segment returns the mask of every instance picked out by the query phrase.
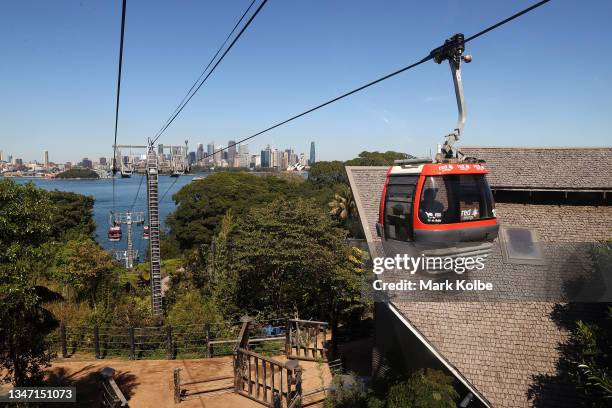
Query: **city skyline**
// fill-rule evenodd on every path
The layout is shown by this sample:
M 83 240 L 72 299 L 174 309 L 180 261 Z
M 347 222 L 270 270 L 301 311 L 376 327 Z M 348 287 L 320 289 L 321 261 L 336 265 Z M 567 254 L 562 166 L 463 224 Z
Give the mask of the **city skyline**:
M 54 157 L 53 149 L 44 148 L 40 150 L 39 156 L 36 157 L 26 156 L 19 153 L 10 152 L 0 146 L 0 162 L 4 161 L 10 163 L 16 159 L 21 159 L 25 163 L 35 163 L 45 164 L 45 157 L 49 163 L 62 164 L 68 163 L 75 164 L 82 161 L 84 159 L 89 159 L 94 161 L 98 161 L 101 159 L 110 160 L 112 156 L 112 148 L 109 154 L 95 154 L 91 155 L 78 154 L 65 160 Z M 226 144 L 216 144 L 214 140 L 206 144 L 207 148 L 205 153 L 209 155 L 213 153 L 208 147 L 215 146 L 215 151 L 221 148 L 226 149 L 231 140 Z M 190 143 L 190 145 L 188 153 L 194 152 L 197 158 L 199 146 L 205 147 L 205 143 L 195 143 L 195 146 Z M 293 149 L 293 146 L 288 146 L 287 149 Z M 156 146 L 162 146 L 165 144 L 161 143 Z M 257 147 L 254 151 L 261 151 Z M 309 147 L 311 142 L 307 142 Z M 236 147 L 241 146 L 238 143 Z M 241 144 L 244 145 L 249 146 L 249 144 Z M 14 160 L 6 160 L 9 158 Z M 307 150 L 304 147 L 304 152 Z M 266 147 L 263 145 L 262 149 Z
M 238 140 L 326 100 L 421 58 L 455 32 L 473 33 L 528 4 L 524 1 L 495 4 L 479 0 L 458 3 L 443 0 L 414 9 L 412 4 L 393 0 L 382 7 L 360 0 L 347 7 L 345 2 L 269 3 L 199 93 L 160 139 L 160 143 L 179 144 L 185 137 L 195 141 L 201 139 Z M 475 58 L 463 71 L 468 117 L 460 144 L 469 146 L 609 145 L 612 77 L 610 43 L 600 40 L 607 37 L 607 18 L 612 12 L 612 2 L 593 1 L 587 9 L 571 2 L 551 2 L 544 13 L 540 9 L 492 34 L 469 43 L 466 51 Z M 27 1 L 9 2 L 0 17 L 0 43 L 5 55 L 1 69 L 0 142 L 4 151 L 16 156 L 41 160 L 41 151 L 48 149 L 51 160 L 64 161 L 86 157 L 110 156 L 113 132 L 120 8 L 113 2 L 80 2 L 44 3 Z M 249 146 L 254 152 L 269 144 L 305 151 L 310 140 L 316 141 L 320 160 L 350 159 L 363 150 L 394 150 L 419 156 L 427 153 L 455 124 L 456 108 L 448 68 L 431 62 L 255 139 Z M 249 2 L 203 4 L 194 1 L 177 8 L 161 1 L 133 1 L 128 5 L 118 142 L 144 144 L 168 117 Z M 568 48 L 573 56 L 551 70 L 549 64 Z M 576 26 L 577 35 L 560 38 L 557 27 Z
M 304 152 L 296 152 L 291 147 L 283 149 L 268 145 L 260 151 L 250 152 L 248 144 L 229 140 L 226 145 L 217 145 L 214 141 L 208 142 L 205 153 L 203 143 L 197 143 L 194 148 L 189 149 L 187 139 L 184 146 L 169 145 L 159 144 L 155 146 L 161 162 L 174 172 L 187 170 L 189 166 L 196 166 L 204 168 L 224 167 L 235 168 L 287 170 L 294 171 L 301 171 L 314 163 L 314 140 L 310 144 L 310 153 L 308 158 Z M 113 167 L 113 159 L 102 156 L 91 159 L 87 156 L 77 160 L 59 161 L 52 161 L 48 150 L 42 150 L 43 160 L 33 159 L 25 159 L 5 153 L 0 148 L 0 173 L 12 174 L 19 172 L 31 172 L 45 174 L 54 174 L 75 167 L 97 170 L 102 175 L 107 176 Z M 119 145 L 115 152 L 117 159 L 121 158 L 120 163 L 117 168 L 123 174 L 124 170 L 131 172 L 142 165 L 147 160 L 142 146 Z

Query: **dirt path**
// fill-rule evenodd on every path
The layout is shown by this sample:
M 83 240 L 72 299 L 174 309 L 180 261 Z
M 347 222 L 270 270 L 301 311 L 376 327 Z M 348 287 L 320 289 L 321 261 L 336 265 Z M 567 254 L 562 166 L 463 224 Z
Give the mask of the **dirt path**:
M 218 357 L 220 358 L 184 360 L 116 360 L 72 361 L 65 359 L 55 361 L 49 371 L 49 383 L 54 384 L 74 384 L 77 388 L 77 404 L 73 406 L 98 408 L 99 388 L 98 372 L 105 367 L 113 367 L 116 371 L 116 382 L 128 399 L 131 408 L 152 408 L 174 407 L 173 392 L 173 368 L 181 368 L 181 382 L 188 391 L 188 398 L 177 406 L 184 408 L 193 408 L 197 407 L 214 408 L 262 408 L 260 404 L 226 390 L 219 389 L 233 385 L 233 378 L 223 378 L 210 382 L 204 382 L 200 380 L 221 377 L 229 377 L 233 376 L 232 357 Z M 332 377 L 326 365 L 312 362 L 300 362 L 303 369 L 303 386 L 304 392 L 328 385 Z M 213 389 L 218 390 L 213 392 L 205 392 Z M 283 357 L 276 358 L 282 361 Z

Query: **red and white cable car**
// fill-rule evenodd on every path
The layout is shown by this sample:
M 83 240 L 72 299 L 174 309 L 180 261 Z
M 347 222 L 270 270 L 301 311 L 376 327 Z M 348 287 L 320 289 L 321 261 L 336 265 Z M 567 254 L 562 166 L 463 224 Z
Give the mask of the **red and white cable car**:
M 144 225 L 143 228 L 143 234 L 142 238 L 145 240 L 148 240 L 150 236 L 149 233 L 149 227 L 148 225 Z
M 122 237 L 121 225 L 112 225 L 109 227 L 108 234 L 108 240 L 113 242 L 120 241 Z
M 466 157 L 454 145 L 463 130 L 466 114 L 461 75 L 461 62 L 471 62 L 471 56 L 463 56 L 464 39 L 462 34 L 456 34 L 443 45 L 431 52 L 432 58 L 437 64 L 448 59 L 452 74 L 459 115 L 456 127 L 446 138 L 444 145 L 440 147 L 435 159 L 410 159 L 397 161 L 388 171 L 381 198 L 377 231 L 382 240 L 386 256 L 394 256 L 398 254 L 442 256 L 475 256 L 489 253 L 492 249 L 492 242 L 498 235 L 498 226 L 492 193 L 486 179 L 487 171 L 480 160 Z
M 454 247 L 463 243 L 492 242 L 497 236 L 498 228 L 493 197 L 485 176 L 488 171 L 479 163 L 425 163 L 417 159 L 389 168 L 381 198 L 377 231 L 384 241 L 392 240 L 402 242 L 422 243 L 424 247 L 441 248 L 445 246 Z

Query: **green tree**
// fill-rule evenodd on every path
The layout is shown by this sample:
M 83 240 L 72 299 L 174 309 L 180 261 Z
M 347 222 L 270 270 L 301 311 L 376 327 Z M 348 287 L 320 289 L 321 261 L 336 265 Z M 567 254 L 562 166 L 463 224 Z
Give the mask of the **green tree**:
M 393 165 L 395 160 L 409 159 L 415 157 L 408 154 L 392 151 L 381 152 L 375 151 L 374 152 L 362 151 L 357 158 L 352 159 L 345 162 L 345 166 L 389 166 Z
M 37 284 L 49 264 L 50 254 L 47 243 L 51 237 L 53 207 L 48 195 L 45 191 L 35 188 L 32 184 L 18 185 L 12 181 L 4 180 L 0 182 L 0 305 L 0 380 L 20 386 L 38 383 L 42 377 L 42 368 L 48 365 L 51 357 L 45 337 L 56 327 L 57 322 L 53 316 L 45 307 L 46 302 L 58 299 L 59 295 Z
M 99 179 L 99 174 L 91 169 L 79 168 L 73 168 L 58 174 L 55 178 L 64 179 L 71 179 L 75 178 L 82 179 Z
M 445 374 L 441 371 L 433 369 L 420 370 L 411 375 L 407 381 L 398 383 L 389 388 L 387 399 L 387 408 L 454 408 L 457 406 L 456 401 L 460 396 L 453 387 L 454 378 Z
M 332 324 L 332 332 L 336 330 L 339 321 L 347 313 L 357 313 L 364 309 L 360 290 L 364 275 L 360 260 L 346 243 L 346 232 L 338 227 L 323 210 L 310 201 L 300 200 L 279 200 L 253 209 L 239 220 L 233 234 L 233 258 L 231 264 L 239 278 L 238 305 L 246 313 L 262 312 L 277 315 L 286 314 L 295 307 L 304 315 L 327 320 Z
M 340 161 L 319 161 L 310 167 L 308 178 L 308 182 L 320 186 L 334 186 L 337 184 L 343 184 L 348 185 L 348 179 L 345 168 L 345 164 Z
M 578 359 L 573 362 L 572 376 L 576 385 L 581 392 L 593 406 L 603 406 L 607 402 L 612 402 L 612 307 L 610 307 L 605 321 L 601 325 L 589 324 L 578 320 L 575 340 L 578 351 Z
M 231 238 L 231 234 L 235 226 L 234 217 L 230 208 L 223 218 L 221 223 L 220 230 L 215 239 L 214 251 L 209 251 L 208 268 L 208 275 L 210 278 L 210 291 L 213 302 L 222 310 L 224 316 L 229 319 L 237 313 L 236 301 L 237 297 L 238 283 L 238 276 L 236 270 L 231 266 L 233 254 L 233 244 Z
M 92 308 L 97 309 L 100 302 L 107 301 L 112 294 L 108 292 L 112 283 L 117 281 L 117 276 L 113 272 L 114 266 L 111 256 L 89 237 L 82 237 L 78 239 L 74 239 L 65 243 L 58 253 L 58 260 L 54 272 L 55 278 L 64 285 L 66 295 L 77 300 L 87 300 Z
M 94 198 L 91 196 L 87 196 L 70 192 L 58 191 L 56 190 L 49 193 L 50 198 L 54 206 L 52 225 L 52 234 L 55 239 L 60 239 L 67 235 L 82 235 L 93 236 L 96 226 L 93 217 Z
M 194 288 L 184 290 L 179 299 L 170 309 L 168 316 L 169 321 L 173 326 L 198 325 L 202 325 L 206 323 L 215 323 L 223 320 L 221 315 L 214 302 L 209 299 L 204 299 L 200 291 Z
M 190 183 L 177 192 L 173 197 L 177 205 L 176 211 L 167 220 L 171 228 L 171 234 L 177 241 L 182 250 L 194 248 L 202 244 L 208 245 L 217 232 L 222 218 L 230 208 L 237 217 L 253 206 L 270 201 L 289 192 L 292 184 L 285 180 L 272 176 L 258 176 L 247 173 L 241 173 L 219 172 L 197 181 Z

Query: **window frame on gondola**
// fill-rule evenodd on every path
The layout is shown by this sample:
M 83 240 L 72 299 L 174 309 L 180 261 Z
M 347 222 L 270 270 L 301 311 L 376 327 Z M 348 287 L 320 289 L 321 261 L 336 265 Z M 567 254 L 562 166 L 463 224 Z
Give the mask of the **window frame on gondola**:
M 493 197 L 484 174 L 449 174 L 447 175 L 434 175 L 426 176 L 422 186 L 418 217 L 421 222 L 427 224 L 454 224 L 495 219 L 495 205 Z M 472 191 L 474 195 L 470 198 L 466 192 Z
M 390 175 L 387 183 L 384 206 L 384 225 L 386 238 L 398 241 L 413 241 L 413 215 L 414 199 L 419 178 L 419 175 Z

